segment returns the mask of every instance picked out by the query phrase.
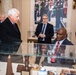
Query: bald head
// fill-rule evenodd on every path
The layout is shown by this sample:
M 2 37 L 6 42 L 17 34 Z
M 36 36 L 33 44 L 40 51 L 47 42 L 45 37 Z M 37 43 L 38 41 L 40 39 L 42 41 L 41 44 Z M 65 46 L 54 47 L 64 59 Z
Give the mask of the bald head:
M 60 41 L 66 38 L 67 32 L 65 28 L 60 28 L 57 32 L 57 40 Z

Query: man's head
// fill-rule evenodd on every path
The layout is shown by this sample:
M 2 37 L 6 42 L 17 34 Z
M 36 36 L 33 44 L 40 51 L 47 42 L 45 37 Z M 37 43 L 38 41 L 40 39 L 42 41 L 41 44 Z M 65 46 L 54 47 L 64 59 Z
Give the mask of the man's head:
M 43 23 L 46 24 L 48 23 L 48 18 L 47 14 L 44 14 L 42 17 Z
M 42 50 L 42 54 L 45 54 L 47 50 L 47 45 L 46 44 L 42 44 L 41 49 Z
M 47 45 L 46 44 L 42 44 L 41 48 L 43 49 L 47 49 Z
M 67 32 L 65 28 L 60 28 L 57 32 L 56 36 L 57 34 L 57 38 L 55 38 L 59 41 L 60 41 L 66 38 L 67 34 Z
M 8 18 L 9 18 L 11 22 L 16 23 L 17 23 L 19 19 L 19 15 L 20 13 L 17 9 L 13 8 L 9 10 L 8 13 Z

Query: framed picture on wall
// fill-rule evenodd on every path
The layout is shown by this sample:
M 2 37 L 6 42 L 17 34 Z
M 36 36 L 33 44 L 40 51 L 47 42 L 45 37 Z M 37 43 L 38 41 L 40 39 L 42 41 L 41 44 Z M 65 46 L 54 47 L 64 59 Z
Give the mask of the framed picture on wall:
M 42 18 L 43 14 L 47 14 L 48 16 L 48 22 L 54 25 L 54 31 L 56 31 L 61 27 L 66 27 L 67 14 L 68 0 L 35 0 L 34 4 L 35 2 L 34 7 L 34 24 L 38 24 L 38 23 L 42 22 Z

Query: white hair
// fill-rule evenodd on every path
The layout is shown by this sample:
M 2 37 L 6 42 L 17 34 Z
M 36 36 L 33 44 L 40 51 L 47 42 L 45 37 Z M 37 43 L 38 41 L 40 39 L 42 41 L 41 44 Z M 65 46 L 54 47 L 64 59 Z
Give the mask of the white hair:
M 13 8 L 8 11 L 8 16 L 13 15 L 15 15 L 17 11 L 19 14 L 19 11 L 15 8 Z

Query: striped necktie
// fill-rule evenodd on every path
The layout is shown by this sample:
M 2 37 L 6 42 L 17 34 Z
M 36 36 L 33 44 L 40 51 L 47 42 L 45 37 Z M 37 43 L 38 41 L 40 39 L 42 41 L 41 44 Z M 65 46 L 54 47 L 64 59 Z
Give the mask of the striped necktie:
M 44 34 L 46 25 L 44 24 L 42 27 L 41 33 Z

